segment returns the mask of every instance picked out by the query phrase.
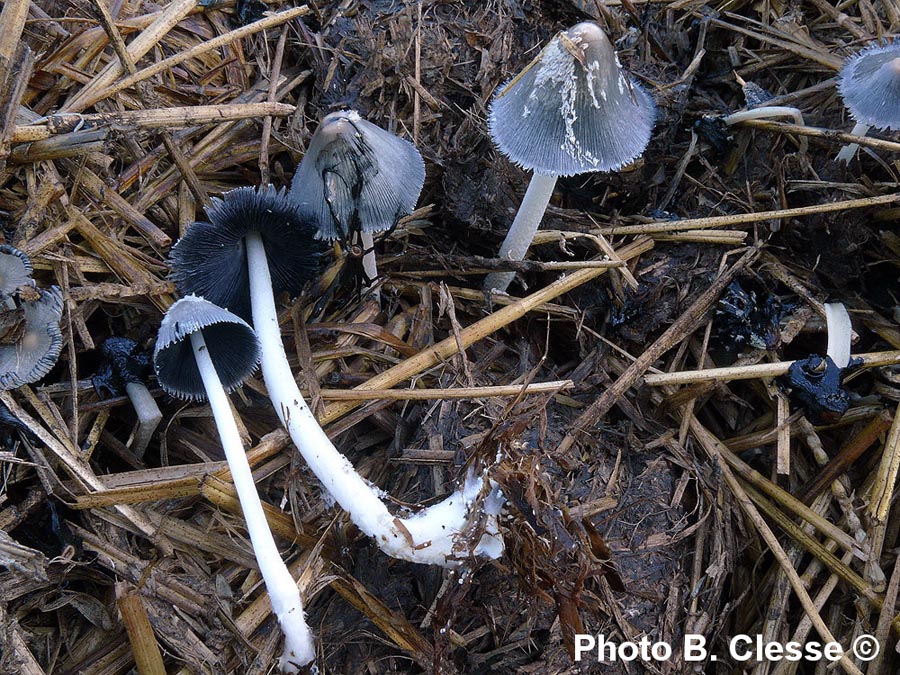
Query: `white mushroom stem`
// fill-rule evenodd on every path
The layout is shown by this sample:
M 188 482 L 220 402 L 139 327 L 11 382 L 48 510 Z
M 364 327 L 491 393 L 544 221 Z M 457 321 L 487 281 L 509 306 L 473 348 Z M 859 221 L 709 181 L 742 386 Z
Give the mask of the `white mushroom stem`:
M 261 345 L 263 377 L 275 410 L 312 471 L 361 531 L 375 540 L 381 550 L 393 557 L 419 563 L 453 566 L 458 562 L 455 558 L 456 535 L 469 523 L 470 507 L 483 485 L 482 478 L 469 476 L 461 488 L 443 501 L 406 518 L 395 517 L 388 511 L 377 490 L 360 476 L 349 461 L 337 450 L 318 423 L 303 398 L 292 375 L 284 350 L 272 289 L 272 285 L 263 242 L 258 233 L 250 233 L 245 238 L 248 260 L 251 303 L 254 327 Z M 496 524 L 496 513 L 488 512 L 486 531 L 475 550 L 475 554 L 495 558 L 501 554 L 503 546 Z
M 723 118 L 723 122 L 728 126 L 732 126 L 741 122 L 758 119 L 765 119 L 775 117 L 791 117 L 798 126 L 806 126 L 801 111 L 795 107 L 777 106 L 764 106 L 734 113 Z M 808 139 L 803 135 L 799 141 L 799 149 L 803 152 L 808 151 Z
M 824 305 L 826 317 L 827 337 L 827 354 L 839 368 L 845 368 L 849 365 L 851 357 L 852 326 L 849 314 L 842 303 L 829 303 Z
M 523 260 L 529 248 L 549 203 L 558 177 L 554 175 L 544 175 L 535 173 L 530 182 L 518 211 L 500 249 L 499 258 L 514 261 Z M 505 292 L 515 276 L 515 272 L 494 272 L 487 275 L 483 285 L 485 291 L 494 291 Z
M 847 163 L 853 158 L 859 148 L 859 145 L 855 143 L 850 143 L 842 148 L 836 157 L 836 160 Z M 856 123 L 851 132 L 852 135 L 861 136 L 865 136 L 871 126 L 863 123 L 859 122 Z
M 284 563 L 276 546 L 263 510 L 236 423 L 233 417 L 227 396 L 210 357 L 201 330 L 190 334 L 191 343 L 197 364 L 216 423 L 218 431 L 241 506 L 256 559 L 271 601 L 272 609 L 278 619 L 285 637 L 285 648 L 279 664 L 284 672 L 299 673 L 299 667 L 312 662 L 316 655 L 311 635 L 305 619 L 302 602 L 297 585 Z
M 126 392 L 134 408 L 138 418 L 138 425 L 131 442 L 130 450 L 139 459 L 143 457 L 150 440 L 162 418 L 162 414 L 155 400 L 145 385 L 139 382 L 128 382 L 125 386 Z
M 368 281 L 368 286 L 374 286 L 378 276 L 374 246 L 374 239 L 372 234 L 367 232 L 360 232 L 360 243 L 363 250 L 365 252 L 362 261 L 363 269 Z M 380 299 L 380 294 L 377 288 L 374 292 L 376 299 Z

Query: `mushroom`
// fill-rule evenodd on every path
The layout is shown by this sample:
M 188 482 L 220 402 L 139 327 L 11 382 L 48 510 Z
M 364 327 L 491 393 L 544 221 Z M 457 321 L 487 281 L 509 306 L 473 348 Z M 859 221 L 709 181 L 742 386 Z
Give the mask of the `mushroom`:
M 0 294 L 6 307 L 10 309 L 16 308 L 12 297 L 22 286 L 35 286 L 31 277 L 33 270 L 32 263 L 27 255 L 18 249 L 4 243 L 0 248 Z
M 600 27 L 589 21 L 557 34 L 527 67 L 498 90 L 493 99 L 488 120 L 490 134 L 496 146 L 517 165 L 534 173 L 518 211 L 498 255 L 509 260 L 523 260 L 552 195 L 557 178 L 589 172 L 617 170 L 640 156 L 648 144 L 656 116 L 656 109 L 652 97 L 636 82 L 624 73 L 611 43 Z M 514 276 L 514 272 L 489 273 L 484 283 L 484 290 L 505 291 Z
M 894 43 L 872 46 L 860 52 L 848 60 L 838 75 L 838 88 L 846 106 L 856 121 L 851 133 L 855 135 L 866 135 L 870 127 L 900 130 L 900 43 Z M 858 148 L 858 144 L 849 144 L 841 149 L 837 156 L 838 161 L 849 162 Z
M 162 413 L 143 381 L 144 375 L 150 364 L 146 354 L 141 351 L 135 341 L 128 338 L 114 336 L 106 339 L 101 346 L 100 350 L 105 360 L 103 371 L 92 379 L 95 389 L 106 389 L 121 395 L 122 388 L 130 399 L 138 418 L 138 424 L 130 443 L 130 449 L 136 457 L 142 458 L 153 435 L 162 418 Z
M 262 349 L 261 363 L 264 380 L 275 410 L 312 471 L 363 533 L 373 538 L 384 552 L 394 557 L 411 561 L 448 566 L 457 564 L 459 555 L 468 555 L 457 539 L 460 532 L 469 525 L 472 504 L 484 486 L 483 478 L 469 474 L 461 488 L 443 501 L 407 518 L 395 518 L 382 501 L 378 490 L 363 479 L 324 433 L 304 400 L 291 372 L 284 350 L 272 289 L 273 283 L 270 266 L 277 269 L 274 256 L 287 256 L 297 261 L 305 255 L 309 260 L 297 266 L 299 270 L 314 268 L 316 255 L 313 236 L 298 207 L 281 193 L 270 190 L 241 189 L 225 194 L 225 207 L 209 209 L 210 223 L 195 224 L 175 246 L 171 255 L 172 275 L 182 293 L 191 293 L 217 286 L 228 290 L 227 296 L 238 299 L 248 296 L 252 299 L 252 321 Z M 503 546 L 497 526 L 497 510 L 489 506 L 484 515 L 484 533 L 475 548 L 474 554 L 494 558 L 501 554 Z M 277 230 L 292 241 L 293 251 L 261 245 L 260 237 L 244 221 L 261 231 Z M 246 236 L 246 267 L 238 268 L 233 248 L 240 246 L 240 236 Z M 283 287 L 287 283 L 283 278 L 278 286 Z M 500 499 L 494 494 L 492 504 Z
M 305 619 L 302 602 L 297 585 L 281 558 L 270 531 L 229 403 L 227 393 L 239 386 L 257 367 L 260 356 L 259 344 L 250 326 L 239 317 L 199 297 L 189 296 L 173 303 L 161 322 L 153 358 L 154 366 L 159 383 L 171 396 L 188 400 L 207 399 L 211 408 L 244 516 L 255 556 L 275 613 L 285 636 L 285 645 L 279 666 L 286 672 L 299 673 L 299 667 L 312 662 L 315 656 L 313 641 Z
M 21 312 L 21 320 L 0 339 L 0 390 L 10 390 L 38 380 L 45 376 L 56 363 L 62 348 L 62 335 L 60 327 L 63 306 L 62 293 L 58 287 L 52 285 L 49 290 L 38 291 L 40 295 L 36 301 L 23 301 L 19 308 Z
M 357 111 L 333 112 L 325 117 L 313 137 L 292 181 L 290 196 L 297 204 L 302 216 L 317 226 L 318 238 L 330 241 L 340 240 L 347 248 L 355 245 L 357 235 L 362 249 L 362 263 L 367 282 L 372 283 L 377 277 L 373 234 L 389 230 L 395 226 L 400 218 L 413 212 L 424 184 L 425 166 L 421 155 L 414 145 L 361 118 Z
M 787 373 L 778 380 L 789 392 L 792 399 L 803 408 L 807 417 L 815 424 L 836 422 L 849 409 L 850 395 L 843 386 L 844 379 L 861 362 L 851 360 L 852 323 L 845 306 L 839 303 L 830 303 L 824 305 L 827 328 L 827 349 L 824 357 L 817 354 L 792 362 Z

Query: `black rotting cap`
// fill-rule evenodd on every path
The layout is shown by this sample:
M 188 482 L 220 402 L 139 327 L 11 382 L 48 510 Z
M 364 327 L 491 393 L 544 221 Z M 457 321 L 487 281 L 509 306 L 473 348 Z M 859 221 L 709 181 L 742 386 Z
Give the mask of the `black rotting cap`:
M 295 296 L 317 274 L 319 258 L 323 250 L 323 244 L 315 240 L 316 227 L 304 219 L 295 205 L 288 199 L 284 190 L 278 191 L 272 186 L 258 188 L 244 187 L 226 192 L 221 199 L 215 198 L 206 210 L 208 221 L 195 222 L 170 252 L 171 277 L 182 294 L 196 294 L 249 320 L 251 316 L 247 259 L 244 237 L 248 232 L 257 231 L 264 243 L 275 295 L 285 291 Z
M 239 386 L 255 370 L 260 358 L 260 348 L 254 331 L 244 320 L 232 313 L 200 297 L 188 296 L 174 303 L 166 313 L 160 326 L 153 358 L 157 379 L 164 390 L 174 397 L 191 400 L 201 400 L 206 398 L 206 391 L 194 355 L 189 337 L 193 332 L 202 331 L 209 355 L 226 391 L 230 391 Z

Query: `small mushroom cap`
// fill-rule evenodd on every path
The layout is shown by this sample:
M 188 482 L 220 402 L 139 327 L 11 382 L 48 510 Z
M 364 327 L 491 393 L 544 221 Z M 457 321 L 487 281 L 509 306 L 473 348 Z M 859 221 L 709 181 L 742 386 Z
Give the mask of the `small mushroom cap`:
M 161 323 L 153 356 L 154 367 L 158 381 L 164 390 L 174 397 L 187 400 L 205 400 L 206 392 L 194 355 L 189 335 L 202 330 L 209 354 L 225 390 L 230 392 L 243 383 L 256 368 L 261 356 L 260 347 L 253 329 L 240 317 L 200 297 L 191 295 L 176 301 L 166 313 Z
M 893 43 L 883 46 L 877 45 L 864 50 L 849 59 L 840 72 L 838 78 L 838 87 L 845 104 L 856 121 L 874 127 L 895 130 L 900 129 L 900 43 Z
M 413 212 L 424 184 L 425 170 L 423 158 L 414 145 L 365 120 L 355 111 L 341 111 L 327 115 L 311 139 L 309 147 L 294 176 L 290 194 L 305 217 L 316 224 L 319 238 L 327 240 L 346 239 L 354 232 L 376 233 L 393 228 L 400 218 Z
M 258 188 L 244 187 L 226 192 L 221 199 L 215 197 L 206 211 L 209 222 L 195 222 L 170 251 L 171 277 L 183 295 L 196 294 L 247 319 L 251 318 L 247 256 L 243 238 L 250 231 L 258 232 L 263 240 L 275 294 L 286 292 L 296 296 L 306 283 L 317 275 L 323 245 L 315 239 L 315 228 L 300 212 L 284 191 L 268 186 Z
M 53 285 L 49 290 L 41 290 L 39 300 L 21 303 L 25 325 L 20 339 L 13 344 L 0 344 L 0 390 L 10 390 L 39 380 L 47 374 L 57 362 L 62 346 L 62 335 L 60 327 L 63 305 L 61 289 Z
M 613 47 L 603 31 L 594 23 L 584 22 L 556 35 L 535 59 L 520 73 L 498 89 L 493 98 L 488 121 L 490 133 L 497 147 L 515 163 L 538 174 L 568 176 L 588 172 L 617 170 L 640 156 L 648 144 L 656 117 L 656 107 L 651 96 L 622 70 Z
M 13 294 L 17 289 L 24 285 L 32 285 L 31 277 L 33 270 L 32 264 L 28 256 L 23 252 L 9 245 L 0 245 L 0 294 L 7 295 Z

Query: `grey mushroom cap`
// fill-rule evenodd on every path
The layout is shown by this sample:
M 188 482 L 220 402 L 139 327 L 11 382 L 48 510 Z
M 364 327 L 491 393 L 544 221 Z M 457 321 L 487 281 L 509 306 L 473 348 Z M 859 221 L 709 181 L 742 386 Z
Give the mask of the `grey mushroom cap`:
M 293 179 L 290 194 L 304 217 L 317 224 L 319 238 L 326 240 L 347 239 L 353 232 L 377 233 L 394 227 L 400 218 L 414 211 L 424 184 L 425 174 L 424 160 L 414 145 L 363 119 L 355 110 L 330 113 L 325 117 L 314 135 Z
M 556 35 L 535 59 L 520 73 L 498 89 L 493 98 L 488 119 L 490 134 L 498 148 L 515 163 L 538 174 L 568 176 L 589 172 L 616 170 L 630 163 L 642 154 L 649 142 L 656 117 L 656 106 L 651 96 L 622 69 L 614 49 L 604 32 L 594 23 L 584 22 Z
M 236 315 L 200 297 L 191 295 L 177 301 L 167 311 L 161 323 L 153 356 L 154 367 L 158 381 L 164 390 L 174 397 L 187 400 L 205 400 L 206 392 L 189 337 L 193 332 L 202 331 L 209 355 L 225 390 L 229 392 L 241 385 L 257 367 L 262 353 L 255 332 L 245 321 Z
M 24 326 L 21 336 L 14 344 L 0 344 L 0 390 L 10 390 L 39 380 L 47 374 L 56 363 L 60 354 L 63 340 L 60 325 L 63 307 L 62 293 L 58 287 L 54 286 L 47 290 L 42 290 L 39 300 L 21 303 Z
M 0 294 L 10 295 L 23 285 L 33 285 L 32 277 L 33 269 L 32 264 L 28 256 L 17 248 L 5 244 L 0 246 Z
M 900 43 L 893 43 L 886 45 L 878 45 L 865 49 L 849 59 L 838 75 L 838 88 L 846 106 L 855 120 L 860 123 L 883 129 L 900 130 Z

